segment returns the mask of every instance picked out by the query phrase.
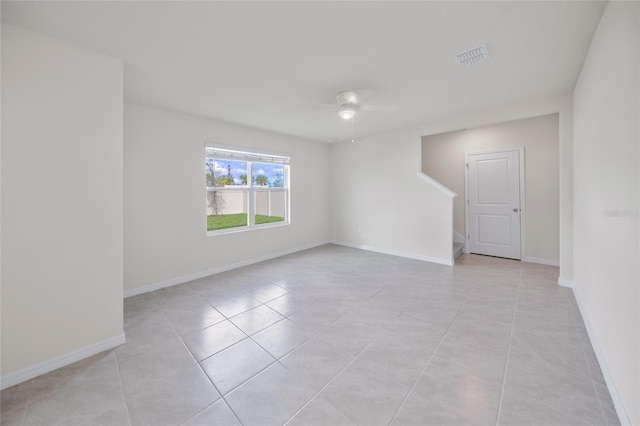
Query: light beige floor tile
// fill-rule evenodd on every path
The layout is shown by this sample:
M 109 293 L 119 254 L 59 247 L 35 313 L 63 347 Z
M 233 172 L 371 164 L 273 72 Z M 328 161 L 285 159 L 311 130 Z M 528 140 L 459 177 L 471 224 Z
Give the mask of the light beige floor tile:
M 20 426 L 24 417 L 25 407 L 23 406 L 13 410 L 1 413 L 0 416 L 0 426 Z
M 382 334 L 362 353 L 358 356 L 358 360 L 372 367 L 381 374 L 386 376 L 409 388 L 412 386 L 424 368 L 442 338 L 444 331 L 440 328 L 431 326 L 426 323 L 415 322 L 409 323 L 403 321 L 393 325 Z
M 319 395 L 325 399 L 353 422 L 362 425 L 388 425 L 408 393 L 408 389 L 390 379 L 380 375 L 373 369 L 359 362 L 355 361 L 325 388 Z
M 197 360 L 200 361 L 246 338 L 246 334 L 229 321 L 225 321 L 209 327 L 203 330 L 189 334 L 183 337 L 183 341 Z
M 203 329 L 226 319 L 223 315 L 210 305 L 206 300 L 198 295 L 173 301 L 160 305 L 160 308 L 164 313 L 178 334 L 182 335 Z
M 567 414 L 543 403 L 537 398 L 532 395 L 524 394 L 510 387 L 506 387 L 503 396 L 500 414 L 497 425 L 503 425 L 520 426 L 525 424 L 538 425 L 573 425 L 577 426 L 592 425 L 599 425 L 603 424 L 601 419 L 594 418 L 592 422 L 583 422 L 582 420 Z
M 277 312 L 284 316 L 289 316 L 301 310 L 313 302 L 314 300 L 301 294 L 293 293 L 288 293 L 270 301 L 265 304 Z
M 325 340 L 319 337 L 314 337 L 291 352 L 280 360 L 283 365 L 299 377 L 314 390 L 319 391 L 345 367 L 353 360 L 352 356 L 338 349 Z
M 517 393 L 520 398 L 528 397 L 558 410 L 573 418 L 581 420 L 587 423 L 601 424 L 605 423 L 600 402 L 596 393 L 593 382 L 589 379 L 561 372 L 557 369 L 549 369 L 545 365 L 534 362 L 529 358 L 514 355 L 510 357 L 509 363 L 505 380 L 505 391 Z
M 182 426 L 241 426 L 240 422 L 230 409 L 224 400 L 220 399 L 209 406 L 183 424 Z
M 280 358 L 313 336 L 313 332 L 287 319 L 285 319 L 251 336 L 251 338 L 276 358 Z
M 249 290 L 245 291 L 249 295 L 262 303 L 266 303 L 284 295 L 288 293 L 288 290 L 280 286 L 272 284 L 263 284 L 256 286 Z
M 284 317 L 267 306 L 261 305 L 229 319 L 248 336 L 262 330 L 275 323 L 285 318 Z
M 332 245 L 327 245 L 124 300 L 124 327 L 127 343 L 112 351 L 108 351 L 0 392 L 2 426 L 18 424 L 141 425 L 247 424 L 361 425 L 497 424 L 572 424 L 616 425 L 620 424 L 572 291 L 557 285 L 558 268 L 468 254 L 451 267 Z M 222 400 L 214 383 L 226 394 Z
M 225 397 L 228 404 L 244 425 L 248 426 L 253 425 L 265 426 L 270 425 L 282 425 L 307 403 L 313 397 L 315 393 L 281 365 L 276 363 L 266 369 L 233 391 Z
M 341 319 L 317 334 L 322 338 L 330 342 L 335 346 L 339 348 L 353 356 L 356 356 L 377 338 L 391 323 L 386 320 L 379 320 L 375 318 L 364 318 L 360 316 L 353 318 L 347 318 L 346 316 Z
M 471 424 L 483 425 L 496 424 L 501 392 L 501 383 L 490 382 L 472 374 L 464 369 L 445 364 L 438 364 L 432 360 L 428 365 L 425 371 L 416 384 L 415 391 L 424 397 L 437 403 L 447 410 Z
M 0 392 L 0 414 L 4 414 L 25 407 L 30 399 L 31 399 L 37 394 L 37 390 L 33 384 L 33 380 L 29 380 L 5 389 Z
M 143 313 L 147 313 L 153 310 L 158 308 L 159 306 L 154 297 L 149 293 L 129 297 L 124 299 L 123 304 L 123 308 L 124 310 L 123 315 L 126 320 L 134 317 L 138 315 Z
M 321 397 L 317 396 L 287 423 L 287 426 L 355 426 L 355 424 L 348 419 L 334 407 Z
M 193 365 L 166 371 L 164 375 L 147 376 L 122 373 L 122 384 L 132 425 L 178 425 L 192 417 L 206 407 L 221 397 L 199 365 Z
M 579 338 L 568 336 L 554 336 L 547 334 L 537 334 L 530 332 L 523 332 L 515 331 L 512 340 L 510 352 L 511 357 L 510 362 L 511 367 L 517 367 L 524 371 L 532 373 L 536 371 L 550 374 L 557 377 L 576 376 L 588 380 L 592 378 Z
M 172 286 L 153 291 L 151 294 L 159 305 L 171 302 L 175 302 L 182 299 L 187 299 L 197 295 L 195 291 L 190 287 L 186 284 L 181 284 Z
M 391 426 L 443 426 L 447 425 L 456 426 L 466 426 L 470 424 L 451 413 L 432 400 L 423 397 L 416 392 L 412 392 L 399 410 Z
M 244 295 L 244 291 L 236 285 L 232 283 L 217 284 L 207 283 L 206 285 L 202 283 L 195 284 L 197 285 L 192 286 L 200 296 L 213 306 L 220 304 L 236 297 Z M 191 283 L 189 283 L 190 287 Z
M 123 394 L 117 367 L 115 355 L 111 352 L 97 358 L 93 357 L 69 367 L 64 368 L 39 378 L 45 383 L 49 391 L 29 401 L 22 421 L 22 425 L 111 425 L 116 424 L 128 425 L 129 421 L 126 403 Z
M 119 383 L 118 370 L 115 351 L 110 351 L 102 352 L 85 359 L 53 371 L 35 378 L 32 382 L 32 389 L 35 390 L 35 394 L 31 396 L 29 403 L 36 399 L 40 399 L 45 396 L 61 389 L 71 386 L 82 389 L 91 387 L 95 383 L 111 383 L 115 382 Z
M 213 305 L 217 310 L 228 318 L 232 317 L 247 311 L 255 307 L 260 305 L 261 303 L 255 299 L 247 295 L 240 295 Z
M 275 359 L 254 342 L 248 338 L 208 358 L 201 362 L 202 367 L 219 391 L 224 395 L 268 366 L 276 361 Z

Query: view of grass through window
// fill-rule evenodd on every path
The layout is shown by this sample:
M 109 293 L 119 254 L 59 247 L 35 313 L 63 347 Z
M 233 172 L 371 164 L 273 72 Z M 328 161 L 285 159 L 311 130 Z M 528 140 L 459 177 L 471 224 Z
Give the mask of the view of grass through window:
M 205 166 L 207 198 L 207 231 L 217 231 L 231 228 L 252 227 L 258 225 L 280 222 L 288 222 L 288 185 L 289 161 L 288 157 L 271 156 L 263 154 L 247 153 L 207 147 Z
M 243 213 L 237 214 L 229 214 L 216 216 L 212 215 L 207 215 L 207 230 L 209 231 L 243 226 L 247 226 L 247 215 Z M 260 224 L 284 221 L 284 217 L 276 216 L 255 215 L 255 223 Z

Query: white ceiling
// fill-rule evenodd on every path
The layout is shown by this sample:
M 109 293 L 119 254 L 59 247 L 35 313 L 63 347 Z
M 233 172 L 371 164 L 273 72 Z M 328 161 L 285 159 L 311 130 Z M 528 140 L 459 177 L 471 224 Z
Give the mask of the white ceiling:
M 355 122 L 356 138 L 489 107 L 529 101 L 571 92 L 605 3 L 588 1 L 500 2 L 364 2 L 360 1 L 306 2 L 172 2 L 153 1 L 89 2 L 2 2 L 3 21 L 124 59 L 125 96 L 127 100 L 322 141 L 351 138 L 351 125 L 338 118 L 335 93 L 345 90 L 364 91 L 363 107 L 374 106 L 378 109 L 360 111 Z M 461 69 L 453 59 L 457 53 L 485 42 L 493 58 L 471 67 Z

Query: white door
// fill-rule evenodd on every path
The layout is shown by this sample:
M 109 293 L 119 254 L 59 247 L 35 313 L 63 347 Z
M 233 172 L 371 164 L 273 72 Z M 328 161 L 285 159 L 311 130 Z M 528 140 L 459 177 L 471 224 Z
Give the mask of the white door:
M 506 151 L 466 155 L 467 175 L 467 199 L 468 203 L 467 216 L 469 252 L 474 253 L 516 259 L 521 259 L 521 197 L 520 150 Z

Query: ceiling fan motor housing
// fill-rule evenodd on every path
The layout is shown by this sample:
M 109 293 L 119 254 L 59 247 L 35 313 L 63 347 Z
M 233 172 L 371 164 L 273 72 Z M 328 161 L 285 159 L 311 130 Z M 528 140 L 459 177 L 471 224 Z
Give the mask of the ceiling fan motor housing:
M 336 97 L 338 105 L 342 106 L 345 105 L 357 105 L 358 103 L 358 94 L 352 91 L 344 91 L 337 94 Z
M 356 93 L 352 91 L 345 91 L 337 94 L 336 97 L 339 107 L 338 114 L 342 119 L 349 120 L 353 118 L 355 114 L 358 110 L 358 97 Z

